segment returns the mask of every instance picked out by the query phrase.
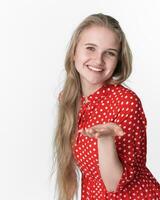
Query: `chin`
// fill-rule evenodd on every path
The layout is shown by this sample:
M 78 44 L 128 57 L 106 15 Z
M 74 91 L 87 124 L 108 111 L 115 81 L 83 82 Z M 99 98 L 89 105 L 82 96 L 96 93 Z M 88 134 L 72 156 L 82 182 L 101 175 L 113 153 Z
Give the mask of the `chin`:
M 97 81 L 99 80 L 96 81 L 95 79 L 93 80 L 86 79 L 86 80 L 89 84 L 96 85 L 101 85 L 105 82 L 103 81 Z

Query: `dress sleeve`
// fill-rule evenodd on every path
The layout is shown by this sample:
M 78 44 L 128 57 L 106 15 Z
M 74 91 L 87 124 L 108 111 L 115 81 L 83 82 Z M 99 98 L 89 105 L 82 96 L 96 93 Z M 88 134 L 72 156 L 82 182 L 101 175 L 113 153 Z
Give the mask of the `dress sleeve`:
M 123 130 L 126 134 L 122 137 L 121 138 L 117 136 L 116 135 L 115 141 L 118 155 L 123 167 L 123 172 L 121 178 L 117 187 L 116 192 L 119 192 L 126 188 L 125 187 L 125 186 L 134 179 L 135 175 L 139 173 L 140 168 L 145 165 L 146 161 L 146 129 L 147 123 L 145 115 L 143 111 L 142 105 L 140 100 L 136 94 L 134 93 L 129 93 L 120 101 L 117 114 L 114 120 L 114 123 L 118 124 Z

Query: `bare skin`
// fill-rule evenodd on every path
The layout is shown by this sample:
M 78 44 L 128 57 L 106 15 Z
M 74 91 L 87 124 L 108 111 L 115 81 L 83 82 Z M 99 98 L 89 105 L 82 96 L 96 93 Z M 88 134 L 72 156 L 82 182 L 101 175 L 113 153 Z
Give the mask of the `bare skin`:
M 81 129 L 80 131 L 81 133 L 90 137 L 94 137 L 97 138 L 98 142 L 98 148 L 99 164 L 101 176 L 104 183 L 108 192 L 115 192 L 123 172 L 123 168 L 118 156 L 115 145 L 114 138 L 116 136 L 120 136 L 121 138 L 124 134 L 123 129 L 122 131 L 121 127 L 114 123 L 107 123 L 105 124 L 99 124 L 88 129 Z

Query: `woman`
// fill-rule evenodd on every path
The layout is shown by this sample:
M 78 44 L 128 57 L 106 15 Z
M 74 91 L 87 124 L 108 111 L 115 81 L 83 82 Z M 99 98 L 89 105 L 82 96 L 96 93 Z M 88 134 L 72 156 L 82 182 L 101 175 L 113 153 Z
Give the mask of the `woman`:
M 56 159 L 58 195 L 58 200 L 72 200 L 77 191 L 78 181 L 78 173 L 77 169 L 79 168 L 82 174 L 82 189 L 81 200 L 92 200 L 121 199 L 125 200 L 132 199 L 160 199 L 160 186 L 149 170 L 146 166 L 146 127 L 147 123 L 140 99 L 133 91 L 121 84 L 130 76 L 132 69 L 132 57 L 130 49 L 124 33 L 121 28 L 117 20 L 110 16 L 99 13 L 91 15 L 82 21 L 73 34 L 66 56 L 65 63 L 65 67 L 67 75 L 63 90 L 60 94 L 59 99 L 58 121 L 54 143 Z

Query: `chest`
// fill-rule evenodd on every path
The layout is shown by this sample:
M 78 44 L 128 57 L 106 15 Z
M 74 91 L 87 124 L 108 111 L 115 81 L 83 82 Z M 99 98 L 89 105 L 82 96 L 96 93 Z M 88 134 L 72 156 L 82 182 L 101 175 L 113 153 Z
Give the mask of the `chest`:
M 84 104 L 80 109 L 78 115 L 78 121 L 77 125 L 78 129 L 84 128 L 88 128 L 98 124 L 102 124 L 108 122 L 113 122 L 116 116 L 116 115 L 118 108 L 117 106 L 110 101 L 101 101 L 96 103 Z

